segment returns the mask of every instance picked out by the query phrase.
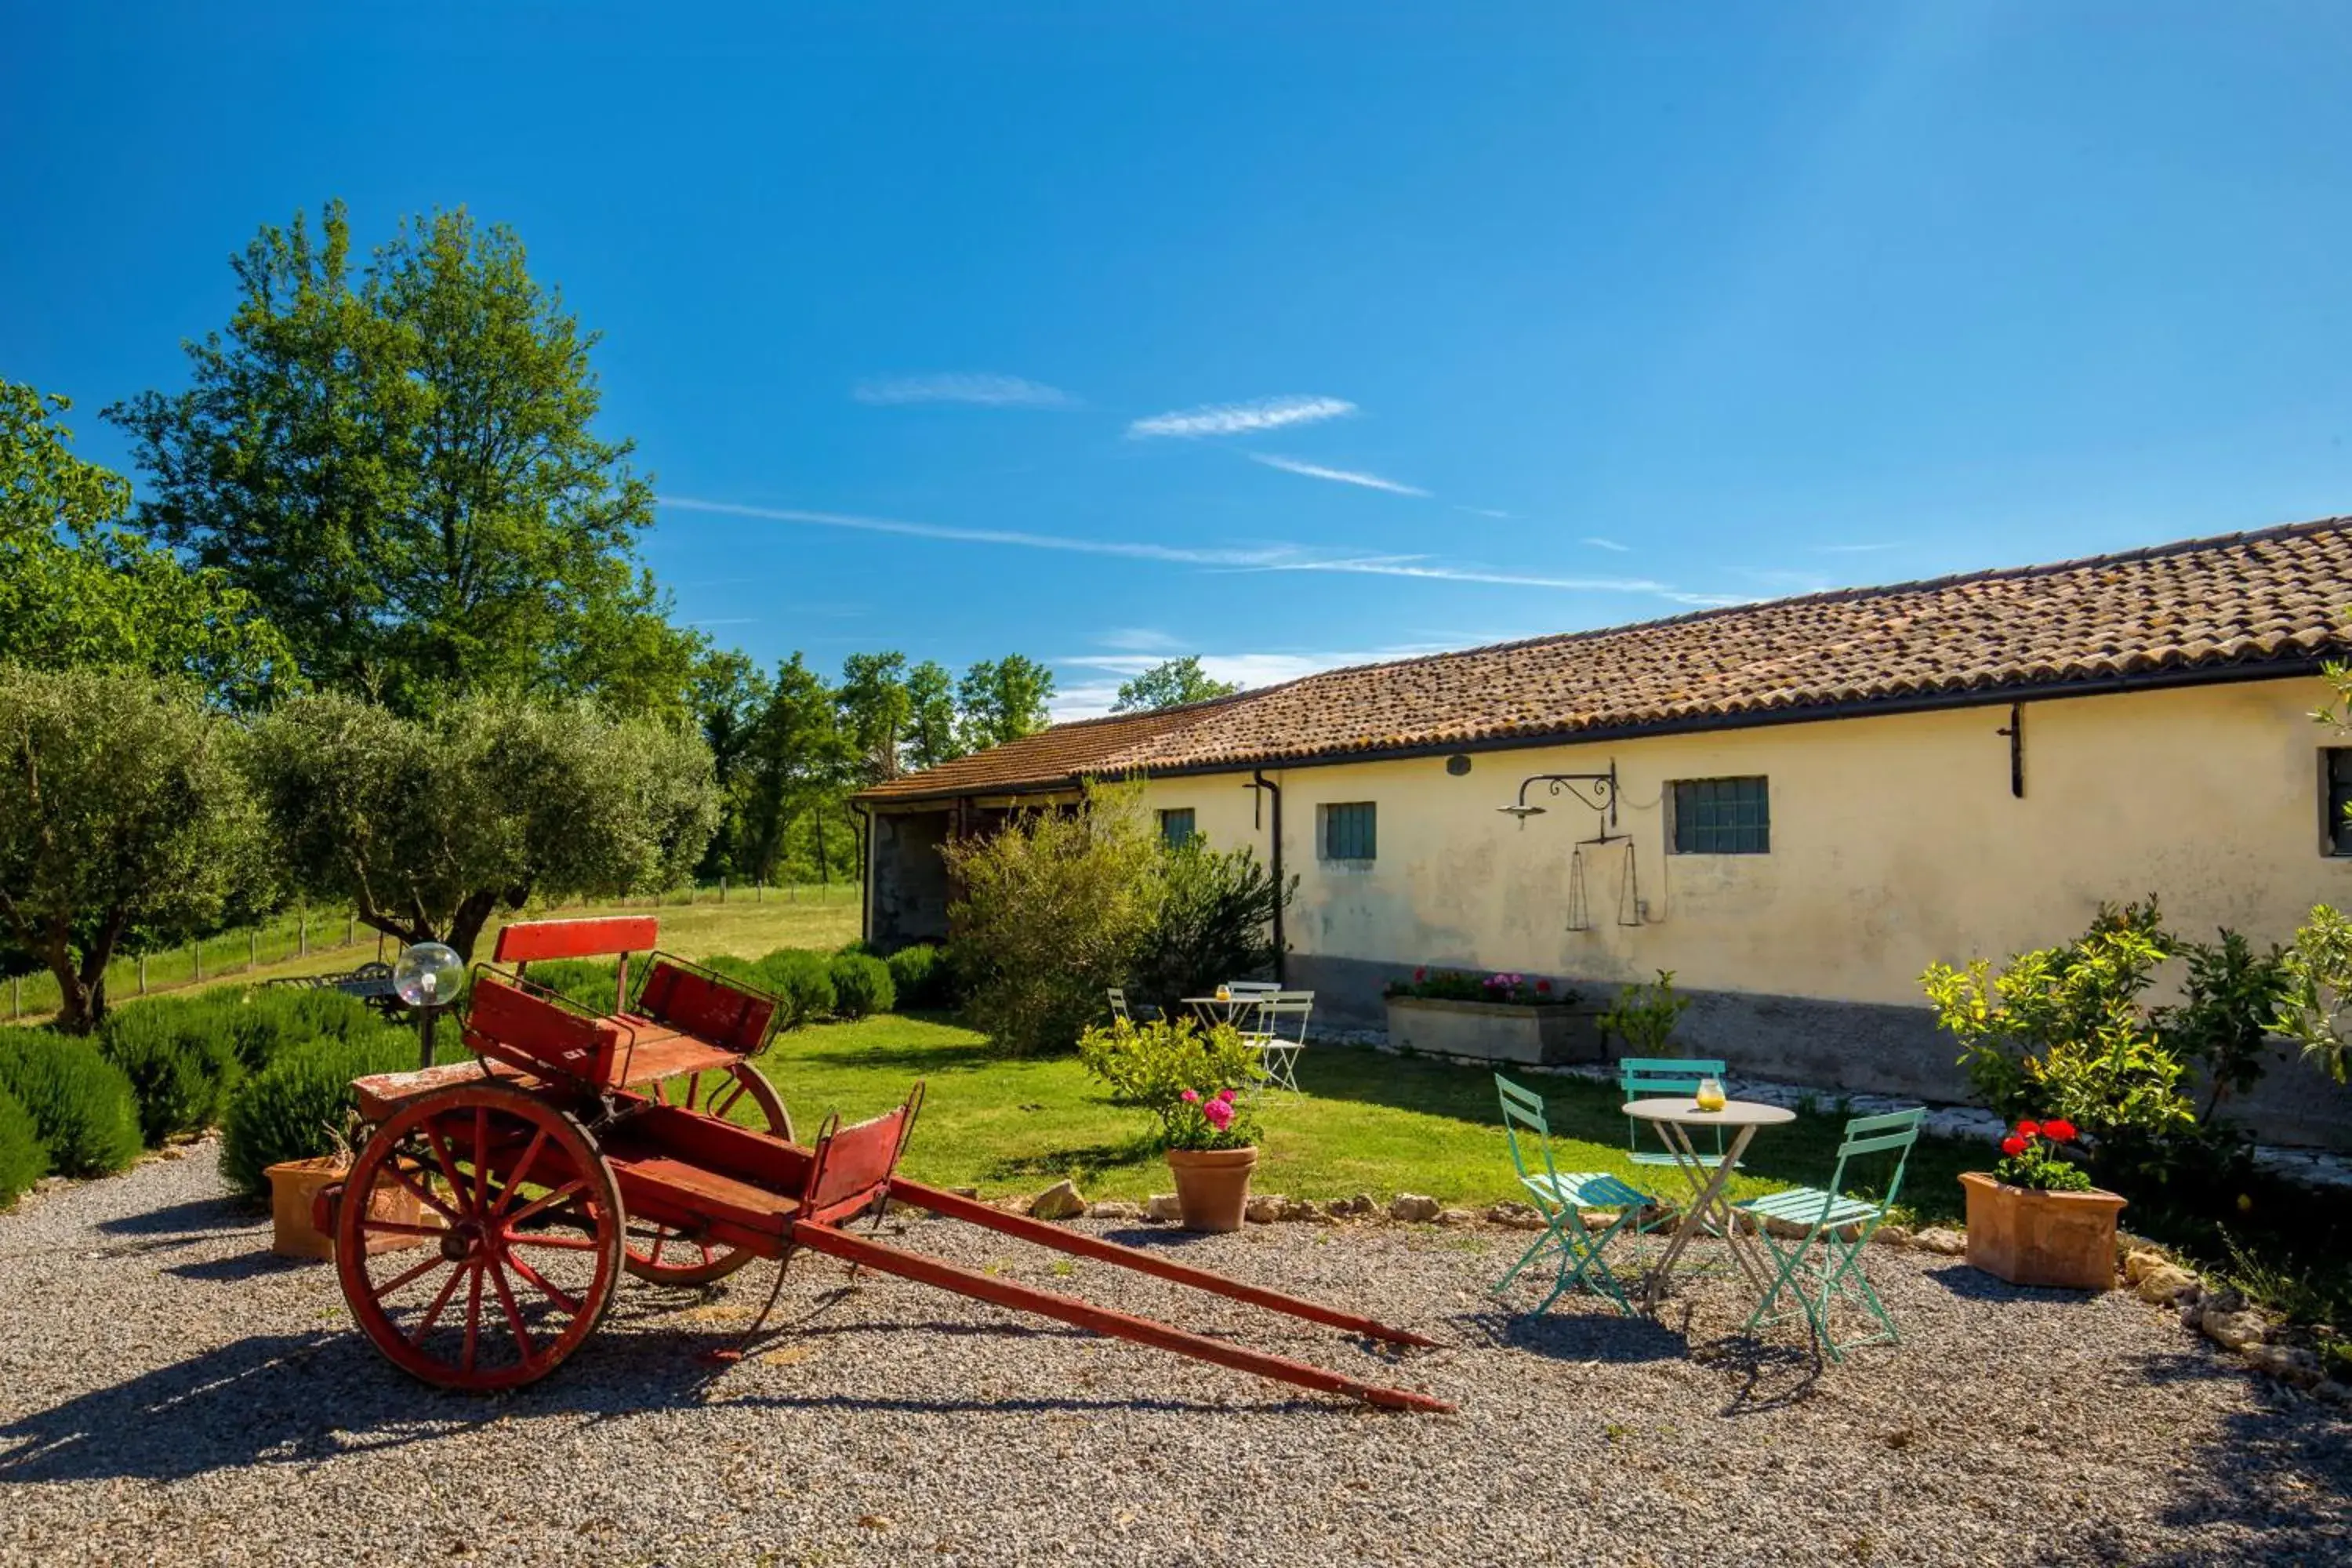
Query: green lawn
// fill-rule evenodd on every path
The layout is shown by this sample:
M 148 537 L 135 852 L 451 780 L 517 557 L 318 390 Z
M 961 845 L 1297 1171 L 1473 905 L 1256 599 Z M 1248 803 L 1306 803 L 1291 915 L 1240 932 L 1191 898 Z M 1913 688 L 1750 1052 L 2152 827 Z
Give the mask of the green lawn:
M 1030 1059 L 1001 1056 L 983 1037 L 948 1022 L 888 1016 L 854 1024 L 813 1026 L 781 1036 L 761 1064 L 782 1092 L 803 1138 L 830 1109 L 853 1121 L 887 1110 L 919 1077 L 929 1083 L 925 1110 L 906 1160 L 908 1175 L 938 1185 L 976 1185 L 987 1195 L 1030 1192 L 1068 1176 L 1090 1197 L 1138 1198 L 1171 1189 L 1165 1163 L 1145 1140 L 1151 1119 L 1112 1103 L 1071 1056 Z M 1488 1071 L 1349 1047 L 1310 1047 L 1298 1065 L 1304 1096 L 1269 1093 L 1259 1102 L 1264 1138 L 1255 1190 L 1327 1201 L 1365 1192 L 1383 1201 L 1405 1190 L 1466 1205 L 1523 1196 L 1513 1173 Z M 1612 1171 L 1663 1195 L 1685 1195 L 1674 1169 L 1628 1162 L 1621 1097 L 1609 1086 L 1532 1074 L 1525 1080 L 1548 1098 L 1559 1169 Z M 1735 1189 L 1742 1195 L 1829 1179 L 1843 1119 L 1827 1111 L 1758 1133 Z M 1928 1223 L 1957 1218 L 1959 1171 L 1985 1163 L 1978 1146 L 1925 1139 L 1915 1151 L 1902 1205 Z

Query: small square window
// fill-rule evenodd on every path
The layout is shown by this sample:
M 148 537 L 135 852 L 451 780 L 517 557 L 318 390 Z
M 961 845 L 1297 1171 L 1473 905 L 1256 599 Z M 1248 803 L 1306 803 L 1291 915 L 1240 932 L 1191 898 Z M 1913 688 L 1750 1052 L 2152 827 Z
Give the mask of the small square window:
M 1376 806 L 1374 803 L 1328 804 L 1319 807 L 1321 821 L 1321 855 L 1325 859 L 1369 861 L 1376 858 Z
M 1192 838 L 1195 831 L 1195 811 L 1192 808 L 1161 809 L 1158 814 L 1160 836 L 1164 843 L 1171 847 L 1181 847 Z
M 2323 807 L 2322 841 L 2326 855 L 2352 857 L 2352 820 L 2347 820 L 2347 811 L 2352 811 L 2352 748 L 2333 748 L 2323 751 L 2322 803 Z
M 1673 850 L 1678 854 L 1764 854 L 1769 851 L 1769 821 L 1768 781 L 1764 775 L 1673 782 Z

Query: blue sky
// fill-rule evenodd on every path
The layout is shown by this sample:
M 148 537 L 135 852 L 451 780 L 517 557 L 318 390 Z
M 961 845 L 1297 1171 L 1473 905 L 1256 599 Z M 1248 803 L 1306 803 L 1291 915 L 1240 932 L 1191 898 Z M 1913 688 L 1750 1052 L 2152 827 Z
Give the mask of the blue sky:
M 2352 7 L 2309 5 L 1241 5 L 187 7 L 184 13 L 0 2 L 0 374 L 73 395 L 85 451 L 122 462 L 99 406 L 184 374 L 178 342 L 226 321 L 230 256 L 259 226 L 342 195 L 371 242 L 408 211 L 459 204 L 514 227 L 603 343 L 606 432 L 634 436 L 666 501 L 646 552 L 688 620 L 764 659 L 890 647 L 953 663 L 1023 650 L 1055 665 L 1066 713 L 1098 710 L 1121 675 L 1177 651 L 1251 682 L 1340 662 L 1652 617 L 1708 604 L 2050 559 L 2352 510 Z

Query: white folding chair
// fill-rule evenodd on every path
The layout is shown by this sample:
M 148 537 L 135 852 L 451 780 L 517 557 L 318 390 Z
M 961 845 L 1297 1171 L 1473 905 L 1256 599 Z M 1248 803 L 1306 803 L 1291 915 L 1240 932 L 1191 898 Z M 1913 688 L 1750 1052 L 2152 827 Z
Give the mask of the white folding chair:
M 1109 1009 L 1114 1020 L 1133 1022 L 1139 1013 L 1146 1021 L 1158 1016 L 1158 1009 L 1146 1004 L 1131 1011 L 1122 987 L 1115 986 L 1107 988 Z
M 1311 992 L 1276 991 L 1266 994 L 1257 1006 L 1257 1026 L 1244 1036 L 1259 1051 L 1265 1083 L 1301 1093 L 1295 1076 L 1296 1062 L 1304 1047 L 1315 994 Z

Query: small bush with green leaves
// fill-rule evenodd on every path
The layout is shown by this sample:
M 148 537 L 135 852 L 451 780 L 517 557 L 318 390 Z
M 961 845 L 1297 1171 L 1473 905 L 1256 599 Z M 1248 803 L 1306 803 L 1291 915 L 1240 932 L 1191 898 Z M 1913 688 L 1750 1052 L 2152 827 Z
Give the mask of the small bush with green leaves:
M 216 992 L 195 1005 L 215 1008 L 236 1043 L 238 1055 L 248 1073 L 263 1070 L 283 1052 L 324 1038 L 341 1039 L 371 1036 L 383 1027 L 383 1017 L 362 999 L 328 988 L 308 989 L 265 987 L 243 992 Z
M 898 1007 L 908 1009 L 939 1009 L 952 1005 L 952 980 L 942 950 L 930 944 L 917 944 L 898 950 L 887 960 Z
M 168 999 L 116 1009 L 108 1016 L 98 1038 L 100 1053 L 127 1075 L 136 1095 L 142 1137 L 152 1147 L 175 1135 L 198 1132 L 216 1123 L 246 1070 L 232 1028 L 231 1009 L 202 1001 Z
M 220 1165 L 228 1185 L 243 1194 L 261 1196 L 268 1192 L 268 1168 L 275 1163 L 319 1157 L 334 1152 L 337 1135 L 358 1107 L 352 1079 L 362 1076 L 414 1068 L 416 1060 L 415 1037 L 406 1030 L 393 1025 L 370 1036 L 343 1040 L 326 1039 L 291 1050 L 247 1082 L 231 1104 L 225 1122 Z M 445 1047 L 438 1054 L 440 1059 L 459 1059 L 463 1050 Z
M 47 1155 L 31 1115 L 9 1091 L 0 1087 L 0 1210 L 5 1210 L 48 1170 Z
M 798 949 L 782 949 L 761 957 L 748 978 L 779 999 L 778 1027 L 795 1028 L 835 1013 L 837 1000 L 829 961 L 825 954 Z
M 560 994 L 600 1015 L 613 1011 L 617 993 L 617 965 L 614 960 L 573 959 L 534 963 L 528 967 L 527 978 L 530 983 Z
M 68 1176 L 103 1175 L 126 1168 L 138 1157 L 142 1146 L 137 1098 L 130 1079 L 89 1041 L 39 1029 L 0 1030 L 0 1083 L 31 1117 L 53 1170 Z
M 898 1002 L 890 967 L 881 960 L 861 952 L 838 954 L 827 967 L 835 995 L 835 1013 L 845 1019 L 856 1019 L 890 1011 Z
M 1109 1089 L 1115 1101 L 1144 1109 L 1161 1118 L 1163 1137 L 1176 1139 L 1196 1103 L 1183 1099 L 1187 1092 L 1208 1099 L 1225 1089 L 1242 1089 L 1259 1083 L 1264 1076 L 1259 1055 L 1229 1024 L 1202 1028 L 1192 1017 L 1139 1023 L 1124 1020 L 1087 1029 L 1079 1039 L 1080 1065 Z

